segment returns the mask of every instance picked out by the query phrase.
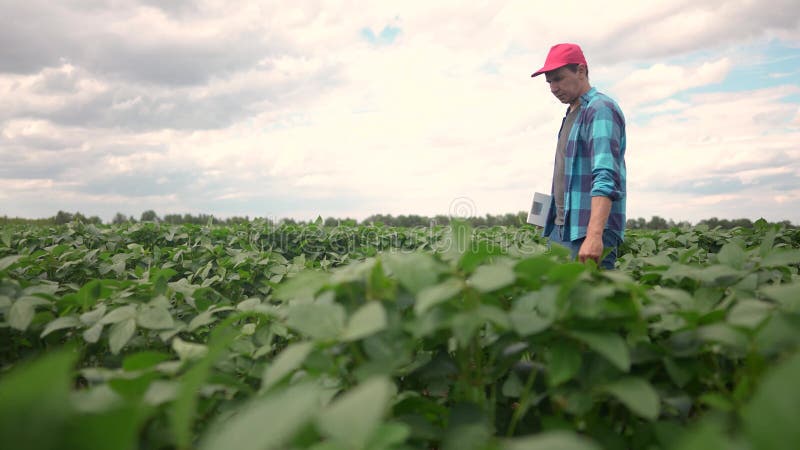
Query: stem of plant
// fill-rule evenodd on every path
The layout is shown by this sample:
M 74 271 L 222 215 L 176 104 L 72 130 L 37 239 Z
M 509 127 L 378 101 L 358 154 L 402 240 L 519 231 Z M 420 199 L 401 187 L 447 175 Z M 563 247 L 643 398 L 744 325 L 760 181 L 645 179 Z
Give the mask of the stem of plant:
M 514 412 L 506 434 L 507 438 L 513 436 L 518 423 L 524 415 L 528 408 L 528 403 L 530 395 L 536 376 L 537 372 L 535 368 L 533 368 L 524 387 L 520 400 L 519 405 Z

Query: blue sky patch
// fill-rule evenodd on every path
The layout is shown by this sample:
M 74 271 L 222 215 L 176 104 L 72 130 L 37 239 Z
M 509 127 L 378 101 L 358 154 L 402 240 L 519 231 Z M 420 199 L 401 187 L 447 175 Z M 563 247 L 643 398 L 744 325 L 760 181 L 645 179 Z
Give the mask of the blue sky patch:
M 401 28 L 387 25 L 376 35 L 374 31 L 368 27 L 361 28 L 360 34 L 364 39 L 372 44 L 379 45 L 387 45 L 392 44 L 401 32 Z
M 662 104 L 669 100 L 676 100 L 683 103 L 692 104 L 692 97 L 697 94 L 716 93 L 736 93 L 788 85 L 796 85 L 796 81 L 800 76 L 800 51 L 796 48 L 774 39 L 767 44 L 752 44 L 738 48 L 735 53 L 727 52 L 713 53 L 707 50 L 701 51 L 664 61 L 666 65 L 695 66 L 707 61 L 713 61 L 725 56 L 732 60 L 731 70 L 721 82 L 711 83 L 682 90 L 667 98 L 645 103 L 640 108 Z M 663 114 L 671 114 L 676 111 L 661 111 L 657 112 L 642 112 L 631 118 L 631 122 L 642 125 Z M 789 94 L 780 99 L 780 103 L 800 104 L 800 94 Z M 651 66 L 644 65 L 643 70 Z
M 794 84 L 800 74 L 800 51 L 796 48 L 784 44 L 779 41 L 773 41 L 765 46 L 747 46 L 735 55 L 729 55 L 732 61 L 732 68 L 723 82 L 690 89 L 684 92 L 691 94 L 723 91 L 728 92 L 734 92 L 754 90 L 790 84 Z

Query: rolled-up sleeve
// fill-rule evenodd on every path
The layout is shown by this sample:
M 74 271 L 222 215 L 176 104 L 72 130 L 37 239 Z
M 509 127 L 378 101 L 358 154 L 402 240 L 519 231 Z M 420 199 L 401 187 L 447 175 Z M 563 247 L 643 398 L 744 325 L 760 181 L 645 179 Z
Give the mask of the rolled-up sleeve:
M 624 198 L 625 194 L 624 183 L 622 179 L 624 175 L 624 143 L 620 141 L 624 138 L 624 119 L 614 107 L 602 101 L 592 112 L 590 119 L 590 137 L 588 143 L 588 148 L 591 156 L 592 166 L 592 187 L 589 195 L 607 197 L 613 201 Z

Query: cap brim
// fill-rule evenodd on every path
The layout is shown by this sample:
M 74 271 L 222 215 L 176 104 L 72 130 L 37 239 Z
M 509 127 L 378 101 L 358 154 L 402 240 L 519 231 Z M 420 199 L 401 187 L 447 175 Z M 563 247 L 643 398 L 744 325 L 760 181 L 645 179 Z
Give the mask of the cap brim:
M 558 69 L 567 65 L 569 64 L 564 63 L 566 64 L 555 64 L 551 66 L 546 65 L 537 71 L 532 74 L 531 77 L 535 77 L 544 73 Z

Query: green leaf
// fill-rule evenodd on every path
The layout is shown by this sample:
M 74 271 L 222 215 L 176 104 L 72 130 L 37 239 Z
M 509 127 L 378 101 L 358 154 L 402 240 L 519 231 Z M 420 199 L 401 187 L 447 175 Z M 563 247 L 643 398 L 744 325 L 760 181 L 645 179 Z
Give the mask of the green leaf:
M 777 233 L 775 229 L 771 229 L 765 233 L 761 242 L 759 246 L 759 254 L 763 257 L 765 256 L 772 250 Z
M 64 329 L 77 327 L 81 325 L 80 320 L 75 316 L 66 316 L 57 318 L 46 325 L 43 331 L 40 336 L 40 338 L 43 338 L 54 331 Z
M 461 348 L 466 348 L 472 338 L 478 330 L 486 322 L 472 311 L 465 311 L 459 313 L 452 318 L 451 323 L 453 337 L 454 337 Z
M 447 426 L 442 441 L 441 450 L 483 450 L 493 448 L 490 443 L 492 439 L 492 429 L 489 424 L 489 419 L 477 404 L 470 402 L 459 402 L 449 407 L 449 416 L 447 420 Z
M 169 329 L 174 326 L 174 321 L 169 311 L 165 307 L 150 305 L 143 305 L 140 308 L 136 318 L 136 321 L 139 326 L 143 328 L 156 330 Z
M 3 271 L 10 267 L 20 259 L 22 258 L 22 255 L 12 255 L 1 258 L 0 259 L 0 271 Z
M 530 292 L 515 300 L 511 309 L 509 316 L 511 320 L 512 326 L 519 335 L 523 337 L 539 333 L 549 328 L 556 318 L 556 299 L 558 291 L 558 287 L 554 286 L 549 286 L 538 291 Z
M 241 311 L 256 311 L 261 304 L 261 299 L 256 297 L 252 297 L 247 299 L 240 302 L 236 305 L 236 310 Z
M 410 427 L 403 423 L 382 423 L 372 434 L 372 437 L 365 448 L 378 450 L 381 449 L 389 449 L 402 448 L 402 444 L 407 440 L 410 435 L 411 431 Z
M 728 412 L 732 411 L 736 408 L 732 401 L 723 395 L 717 392 L 709 392 L 700 396 L 698 400 L 702 403 L 718 410 Z
M 458 265 L 463 271 L 463 272 L 468 274 L 472 272 L 485 261 L 491 257 L 502 255 L 502 250 L 501 246 L 494 242 L 485 240 L 480 240 L 473 243 L 470 249 L 460 258 Z
M 177 397 L 179 385 L 178 382 L 162 380 L 154 380 L 149 385 L 144 395 L 143 400 L 145 403 L 151 406 L 157 406 L 172 401 Z
M 79 354 L 69 350 L 56 350 L 41 357 L 14 367 L 0 378 L 0 447 L 11 449 L 40 449 L 63 448 L 61 442 L 68 429 L 70 419 L 75 414 L 69 402 L 69 392 L 72 380 L 71 370 Z
M 623 338 L 614 333 L 604 332 L 588 332 L 572 331 L 571 335 L 583 342 L 593 350 L 603 356 L 616 367 L 625 372 L 629 372 L 631 362 L 629 349 Z
M 324 287 L 328 282 L 331 276 L 330 273 L 314 271 L 305 271 L 279 285 L 275 291 L 275 297 L 280 300 L 288 301 L 292 300 L 305 303 L 311 302 L 318 291 Z
M 503 384 L 501 392 L 505 396 L 511 398 L 518 398 L 522 394 L 524 390 L 524 386 L 518 375 L 517 376 L 515 372 L 511 371 L 507 379 Z
M 742 269 L 744 263 L 746 259 L 746 255 L 743 249 L 738 244 L 731 242 L 724 244 L 717 255 L 717 257 L 720 263 L 735 269 Z
M 691 371 L 686 369 L 672 359 L 670 358 L 664 358 L 663 361 L 664 366 L 668 374 L 672 380 L 678 387 L 682 388 L 692 379 L 693 375 Z
M 744 300 L 737 303 L 729 312 L 727 318 L 729 324 L 752 329 L 757 327 L 767 319 L 771 314 L 773 307 L 769 304 L 765 302 L 756 300 Z
M 458 262 L 467 251 L 471 248 L 472 228 L 466 221 L 453 219 L 450 222 L 448 229 L 439 243 L 436 250 L 441 253 L 444 260 L 454 263 Z
M 339 284 L 364 281 L 366 279 L 370 278 L 373 273 L 377 271 L 383 271 L 382 267 L 375 258 L 367 258 L 366 260 L 349 264 L 339 267 L 330 275 L 330 284 Z M 381 274 L 382 279 L 385 275 Z
M 507 440 L 502 445 L 503 450 L 601 450 L 601 447 L 584 437 L 572 431 L 562 430 L 554 430 L 552 431 L 546 431 L 530 436 Z
M 526 283 L 529 287 L 538 288 L 541 284 L 542 279 L 552 268 L 556 263 L 549 255 L 538 255 L 518 261 L 514 268 L 517 279 Z
M 485 293 L 501 289 L 514 283 L 515 279 L 515 275 L 511 267 L 505 264 L 499 263 L 481 266 L 476 269 L 472 276 L 467 281 L 468 285 L 480 292 Z
M 178 272 L 171 268 L 164 268 L 160 269 L 152 269 L 149 276 L 149 280 L 153 285 L 153 291 L 156 295 L 161 294 L 165 294 L 168 286 L 169 279 L 178 273 Z
M 227 449 L 246 450 L 261 450 L 282 449 L 290 447 L 288 444 L 304 425 L 310 421 L 317 411 L 320 393 L 314 385 L 298 385 L 263 397 L 257 397 L 238 409 L 234 416 L 224 416 L 229 420 L 217 420 L 202 437 L 199 447 L 202 450 L 223 450 Z
M 482 323 L 490 323 L 500 330 L 508 330 L 511 326 L 511 321 L 507 312 L 498 307 L 487 304 L 481 304 L 473 313 L 480 319 Z
M 695 268 L 692 273 L 692 278 L 696 279 L 708 284 L 721 284 L 726 285 L 733 284 L 744 276 L 745 272 L 733 268 L 725 265 L 711 265 L 713 266 L 704 267 L 699 269 Z
M 219 307 L 215 306 L 210 307 L 209 309 L 199 314 L 193 318 L 190 322 L 188 326 L 188 331 L 193 331 L 203 326 L 213 323 L 219 319 L 215 314 L 221 312 L 234 310 L 234 308 L 229 306 Z
M 765 374 L 755 394 L 749 404 L 744 407 L 742 414 L 745 432 L 752 444 L 752 448 L 760 450 L 775 450 L 793 447 L 794 443 L 800 442 L 800 429 L 797 425 L 797 419 L 800 415 L 800 389 L 796 388 L 800 375 L 800 352 L 795 354 Z
M 110 324 L 114 324 L 132 319 L 135 319 L 137 311 L 135 305 L 128 304 L 117 308 L 113 310 L 107 314 L 101 319 L 99 323 L 103 325 Z
M 364 448 L 371 435 L 380 423 L 387 409 L 394 387 L 388 379 L 381 377 L 375 377 L 364 382 L 337 399 L 319 415 L 317 422 L 322 433 L 340 443 L 346 448 L 355 450 Z
M 373 301 L 364 305 L 351 316 L 347 326 L 341 339 L 344 341 L 354 341 L 378 332 L 384 330 L 387 325 L 387 317 L 385 309 L 379 301 Z
M 742 352 L 746 352 L 748 347 L 748 341 L 747 336 L 740 331 L 724 323 L 717 323 L 697 328 L 698 337 L 707 342 L 714 342 L 726 345 L 731 348 Z
M 761 293 L 765 296 L 780 303 L 787 312 L 800 312 L 800 282 L 795 282 L 790 284 L 784 284 L 767 286 L 760 288 Z
M 170 360 L 172 356 L 166 353 L 151 351 L 149 350 L 136 353 L 125 357 L 122 364 L 123 371 L 137 371 L 151 368 L 164 361 Z
M 151 383 L 162 375 L 153 371 L 141 373 L 128 373 L 126 377 L 117 377 L 109 380 L 108 385 L 112 388 L 114 392 L 129 401 L 136 402 L 143 398 Z
M 112 270 L 117 276 L 121 275 L 125 271 L 126 263 L 127 259 L 129 259 L 131 255 L 127 254 L 117 254 L 111 257 L 112 263 L 110 266 L 110 270 Z
M 83 336 L 84 340 L 88 343 L 96 343 L 99 339 L 103 330 L 103 324 L 97 323 L 84 331 Z
M 205 345 L 188 342 L 184 341 L 178 337 L 175 337 L 172 341 L 172 348 L 182 361 L 190 361 L 202 358 L 208 353 L 208 347 Z
M 615 397 L 629 409 L 636 414 L 649 420 L 654 420 L 658 417 L 660 410 L 660 400 L 658 394 L 649 382 L 639 377 L 625 377 L 605 387 L 605 390 Z
M 120 404 L 123 398 L 112 389 L 108 382 L 69 393 L 73 405 L 77 412 L 84 413 L 102 413 L 113 409 Z
M 681 435 L 677 437 L 677 444 L 672 446 L 676 450 L 698 450 L 721 449 L 742 449 L 751 447 L 739 445 L 734 446 L 730 439 L 726 436 L 726 432 L 720 422 L 715 420 L 706 420 L 697 424 Z
M 554 283 L 568 283 L 575 280 L 588 269 L 584 263 L 576 262 L 572 262 L 570 263 L 565 263 L 556 265 L 551 268 L 547 275 L 550 281 Z M 554 246 L 554 249 L 559 247 Z
M 2 239 L 2 243 L 7 247 L 11 247 L 11 243 L 13 234 L 11 228 L 7 228 L 2 231 L 2 234 L 0 234 L 0 238 Z M 0 266 L 0 270 L 4 269 L 3 268 L 1 263 Z
M 584 416 L 590 412 L 594 405 L 594 400 L 589 391 L 580 389 L 576 390 L 571 390 L 567 391 L 565 411 L 576 416 Z
M 118 354 L 119 352 L 127 343 L 134 334 L 136 329 L 136 321 L 132 318 L 116 323 L 111 327 L 109 334 L 109 343 L 112 354 Z
M 182 376 L 177 395 L 168 412 L 171 424 L 171 431 L 174 436 L 178 448 L 189 448 L 193 437 L 192 426 L 197 411 L 198 397 L 199 392 L 208 379 L 212 366 L 224 355 L 227 348 L 236 338 L 239 334 L 238 329 L 231 324 L 240 319 L 247 313 L 242 313 L 227 318 L 212 330 L 208 340 L 207 353 L 203 356 Z M 173 348 L 176 349 L 176 337 L 173 341 Z
M 697 269 L 696 267 L 678 263 L 673 263 L 662 275 L 662 279 L 666 280 L 670 280 L 679 281 L 685 278 L 693 279 L 697 279 L 696 274 Z
M 309 342 L 302 342 L 289 345 L 268 364 L 262 377 L 261 390 L 265 392 L 292 372 L 299 368 L 313 349 L 313 344 Z
M 80 305 L 85 310 L 94 306 L 100 298 L 104 298 L 110 295 L 112 291 L 103 280 L 98 280 L 94 279 L 84 284 L 76 294 Z
M 102 319 L 106 311 L 106 307 L 103 303 L 96 308 L 91 311 L 81 314 L 79 318 L 82 324 L 89 326 L 95 325 L 98 321 Z
M 295 305 L 289 308 L 286 324 L 287 326 L 315 339 L 325 340 L 338 338 L 344 328 L 345 312 L 342 306 L 338 304 L 321 303 Z
M 761 262 L 761 266 L 766 267 L 781 267 L 800 263 L 800 250 L 796 249 L 787 249 L 779 248 L 771 251 L 765 256 L 763 258 Z
M 16 300 L 12 305 L 8 313 L 8 323 L 13 328 L 24 332 L 30 324 L 35 314 L 35 308 L 38 306 L 50 305 L 50 302 L 40 297 L 28 296 L 24 296 Z
M 54 282 L 49 282 L 42 279 L 41 284 L 36 284 L 29 286 L 21 291 L 25 295 L 32 295 L 43 294 L 49 297 L 54 297 L 59 289 L 58 283 Z
M 758 349 L 766 354 L 771 355 L 779 354 L 789 348 L 796 348 L 800 342 L 800 335 L 797 331 L 800 326 L 797 314 L 785 313 L 781 311 L 775 311 L 770 319 L 759 330 L 755 337 L 754 344 Z
M 568 341 L 557 341 L 551 347 L 549 351 L 549 359 L 547 367 L 548 373 L 548 381 L 550 386 L 557 386 L 573 378 L 580 368 L 581 362 L 581 353 L 579 348 L 575 345 Z
M 463 282 L 456 278 L 448 278 L 442 283 L 422 289 L 417 296 L 417 300 L 414 308 L 417 315 L 421 315 L 431 308 L 454 297 L 460 293 L 463 287 Z
M 413 294 L 419 294 L 424 288 L 436 284 L 439 275 L 443 269 L 433 256 L 425 253 L 407 253 L 405 254 L 387 254 L 383 255 L 383 261 L 385 265 L 399 281 L 400 285 Z

